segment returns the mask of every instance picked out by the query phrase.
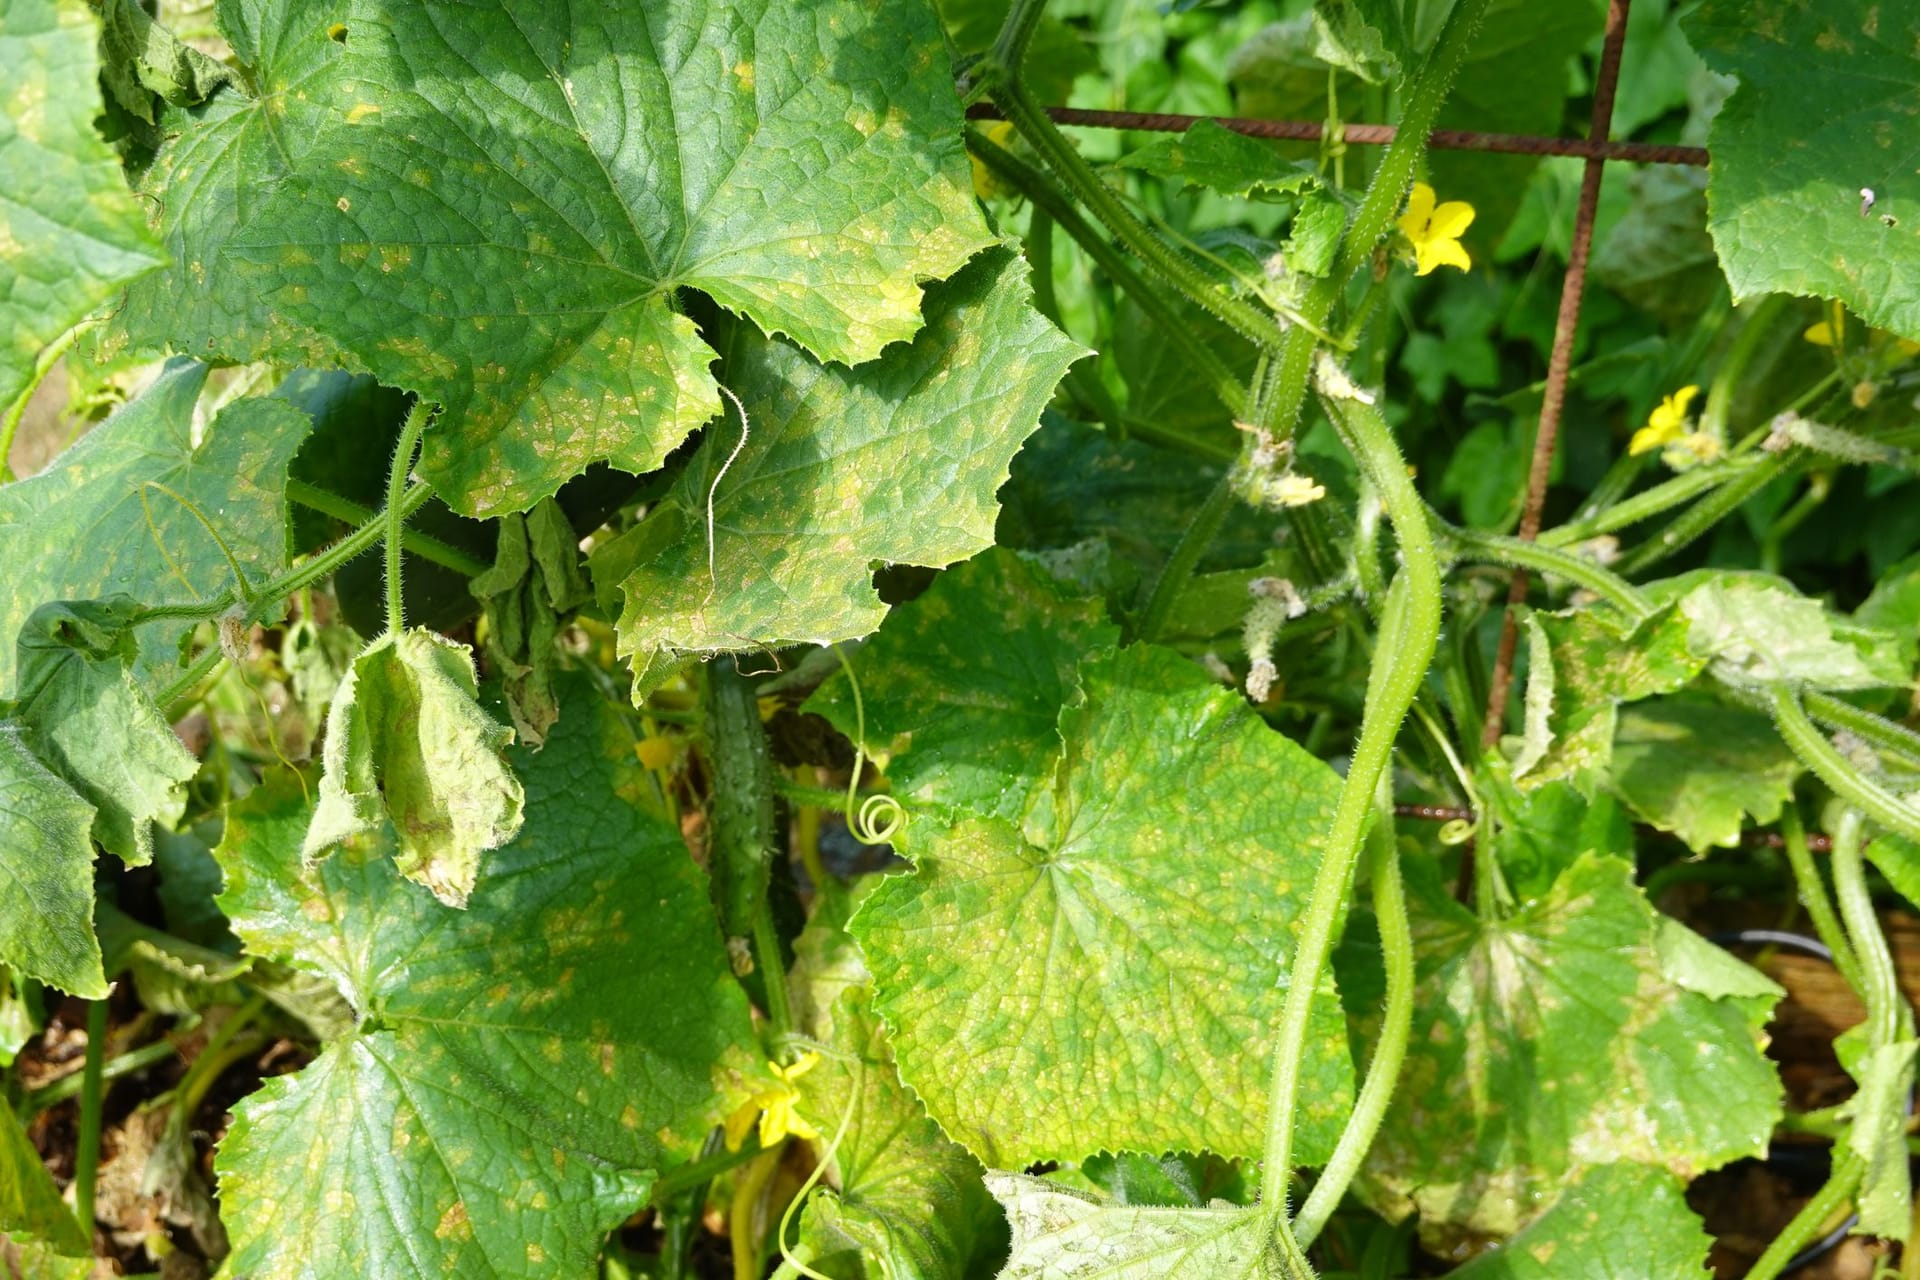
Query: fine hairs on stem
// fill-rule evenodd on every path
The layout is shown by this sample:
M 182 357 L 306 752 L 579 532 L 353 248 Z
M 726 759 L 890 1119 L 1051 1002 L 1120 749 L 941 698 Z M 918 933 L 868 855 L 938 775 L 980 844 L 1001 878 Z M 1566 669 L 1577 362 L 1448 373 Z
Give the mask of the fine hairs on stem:
M 385 510 L 386 625 L 389 632 L 396 634 L 404 630 L 403 567 L 406 512 L 404 505 L 409 477 L 422 437 L 436 406 L 422 400 L 415 403 L 403 425 L 390 469 Z

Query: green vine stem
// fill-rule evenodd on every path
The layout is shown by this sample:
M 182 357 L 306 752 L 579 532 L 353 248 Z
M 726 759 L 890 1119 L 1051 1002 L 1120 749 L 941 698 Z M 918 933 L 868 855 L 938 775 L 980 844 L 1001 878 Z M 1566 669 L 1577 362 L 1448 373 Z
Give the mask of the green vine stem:
M 1763 459 L 1735 458 L 1713 466 L 1698 467 L 1675 476 L 1605 509 L 1541 533 L 1539 540 L 1546 545 L 1563 547 L 1634 525 L 1738 479 Z
M 1791 1220 L 1746 1274 L 1746 1280 L 1776 1280 L 1805 1245 L 1830 1226 L 1832 1221 L 1850 1200 L 1864 1176 L 1864 1161 L 1842 1146 L 1836 1146 L 1834 1168 L 1828 1180 Z
M 1842 800 L 1907 838 L 1920 840 L 1920 811 L 1865 776 L 1835 748 L 1807 716 L 1795 691 L 1783 682 L 1773 686 L 1771 704 L 1776 726 L 1792 752 Z
M 1003 113 L 1071 193 L 1153 273 L 1262 350 L 1280 350 L 1280 330 L 1274 318 L 1261 309 L 1220 289 L 1211 278 L 1164 242 L 1102 181 L 1036 102 L 1018 77 L 999 67 L 987 89 Z
M 1327 398 L 1324 404 L 1342 441 L 1378 490 L 1401 549 L 1402 567 L 1386 597 L 1376 661 L 1368 685 L 1361 728 L 1294 951 L 1287 997 L 1275 1039 L 1261 1200 L 1276 1227 L 1285 1221 L 1301 1063 L 1319 976 L 1326 964 L 1373 806 L 1376 788 L 1390 759 L 1400 726 L 1418 693 L 1437 646 L 1442 617 L 1441 572 L 1424 504 L 1413 486 L 1387 423 L 1375 408 L 1359 400 Z
M 1179 349 L 1186 362 L 1203 376 L 1232 414 L 1242 417 L 1247 409 L 1241 383 L 1224 362 L 1182 317 L 1158 284 L 1142 274 L 1107 239 L 1091 227 L 1048 177 L 977 131 L 969 129 L 966 142 L 971 153 L 1065 231 L 1121 291 L 1130 296 L 1163 335 Z
M 1639 573 L 1683 549 L 1712 529 L 1767 484 L 1784 473 L 1793 462 L 1792 451 L 1779 454 L 1769 454 L 1722 486 L 1711 490 L 1693 506 L 1684 511 L 1657 534 L 1634 548 L 1620 563 L 1620 573 L 1629 575 Z
M 1139 640 L 1150 643 L 1159 641 L 1164 634 L 1176 604 L 1200 560 L 1212 543 L 1237 499 L 1234 492 L 1232 468 L 1224 471 L 1152 581 L 1135 630 Z
M 1835 729 L 1846 730 L 1865 740 L 1879 750 L 1899 757 L 1911 766 L 1920 767 L 1920 736 L 1906 727 L 1826 693 L 1810 690 L 1804 694 L 1803 701 L 1808 713 L 1817 721 Z
M 261 621 L 280 600 L 332 574 L 339 566 L 368 551 L 385 537 L 389 526 L 384 512 L 302 564 L 259 587 L 254 604 L 247 609 L 242 622 L 249 626 Z M 223 653 L 218 646 L 209 646 L 182 673 L 157 693 L 154 701 L 163 708 L 172 708 L 187 694 L 197 688 L 220 662 Z M 136 623 L 165 618 L 211 619 L 225 612 L 236 603 L 231 589 L 210 600 L 191 605 L 147 608 L 134 618 Z M 408 490 L 400 505 L 403 520 L 418 510 L 432 495 L 431 485 L 421 483 Z
M 1819 938 L 1831 953 L 1835 967 L 1855 991 L 1862 991 L 1862 977 L 1858 960 L 1836 913 L 1807 843 L 1804 827 L 1797 805 L 1789 803 L 1783 810 L 1781 826 L 1783 846 L 1801 903 L 1805 908 Z
M 304 481 L 288 478 L 285 494 L 290 501 L 351 525 L 357 526 L 377 518 L 380 513 L 355 501 Z M 402 536 L 406 551 L 421 559 L 469 577 L 477 576 L 487 571 L 488 564 L 433 536 L 408 528 Z
M 1894 962 L 1869 893 L 1862 850 L 1862 818 L 1860 810 L 1849 807 L 1843 809 L 1832 833 L 1831 863 L 1836 897 L 1846 928 L 1859 976 L 1858 990 L 1868 1013 L 1867 1026 L 1869 1050 L 1877 1050 L 1892 1045 L 1909 1033 L 1911 1015 L 1899 987 Z
M 391 465 L 384 513 L 385 527 L 386 626 L 389 633 L 396 634 L 404 630 L 403 566 L 406 514 L 403 508 L 408 481 L 420 442 L 435 406 L 425 400 L 416 400 L 402 427 Z
M 1338 1206 L 1380 1128 L 1396 1088 L 1410 1038 L 1415 984 L 1414 950 L 1394 830 L 1390 796 L 1384 773 L 1376 801 L 1376 815 L 1368 840 L 1373 906 L 1377 918 L 1386 976 L 1386 997 L 1380 1032 L 1366 1076 L 1352 1113 L 1333 1153 L 1293 1224 L 1295 1239 L 1303 1250 L 1313 1242 Z
M 1411 89 L 1392 144 L 1386 149 L 1344 237 L 1336 268 L 1313 285 L 1299 309 L 1304 322 L 1287 331 L 1281 344 L 1274 418 L 1278 438 L 1291 438 L 1303 405 L 1317 341 L 1313 330 L 1323 328 L 1354 273 L 1369 262 L 1378 243 L 1387 234 L 1409 188 L 1436 117 L 1490 1 L 1460 0 L 1449 12 L 1437 40 L 1419 72 L 1409 80 Z
M 1465 559 L 1526 569 L 1566 579 L 1617 606 L 1636 623 L 1651 615 L 1653 609 L 1642 593 L 1620 576 L 1590 560 L 1566 550 L 1481 531 L 1448 527 L 1443 531 L 1450 550 Z
M 87 1018 L 87 1038 L 80 1101 L 74 1184 L 76 1214 L 83 1236 L 91 1242 L 95 1232 L 95 1201 L 104 1097 L 103 1070 L 108 1029 L 108 1003 L 103 999 L 89 1002 Z

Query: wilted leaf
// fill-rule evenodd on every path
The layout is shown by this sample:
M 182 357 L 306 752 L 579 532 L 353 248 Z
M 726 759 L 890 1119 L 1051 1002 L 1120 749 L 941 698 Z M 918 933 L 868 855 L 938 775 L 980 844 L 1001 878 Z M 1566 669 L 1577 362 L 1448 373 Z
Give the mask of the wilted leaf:
M 1859 1233 L 1905 1241 L 1912 1225 L 1913 1193 L 1905 1128 L 1915 1081 L 1915 1057 L 1920 1041 L 1910 1038 L 1872 1050 L 1858 1068 L 1859 1090 L 1850 1102 L 1851 1124 L 1847 1134 L 1847 1145 L 1866 1167 L 1857 1203 L 1860 1214 Z
M 640 783 L 629 736 L 612 708 L 575 685 L 567 716 L 540 754 L 517 753 L 529 790 L 527 829 L 480 870 L 467 912 L 450 912 L 395 873 L 386 840 L 365 837 L 308 866 L 299 851 L 311 814 L 298 779 L 279 772 L 232 808 L 220 857 L 229 881 L 222 903 L 250 950 L 329 975 L 359 1014 L 359 1026 L 295 1075 L 277 1077 L 241 1105 L 218 1155 L 221 1195 L 233 1238 L 232 1271 L 262 1280 L 460 1275 L 579 1276 L 589 1272 L 606 1232 L 641 1206 L 654 1173 L 696 1151 L 757 1059 L 745 1001 L 726 964 L 699 875 L 677 833 L 627 800 Z
M 875 974 L 878 1007 L 893 1034 L 902 1073 L 947 1132 L 994 1165 L 1077 1158 L 1102 1150 L 1211 1150 L 1227 1155 L 1257 1155 L 1264 1138 L 1269 1063 L 1263 1051 L 1285 998 L 1288 956 L 1339 789 L 1337 778 L 1191 663 L 1167 650 L 1137 646 L 1081 666 L 1084 699 L 1060 715 L 1061 754 L 1049 783 L 1035 790 L 1021 828 L 1001 818 L 910 823 L 900 848 L 917 862 L 914 874 L 889 877 L 863 905 L 850 926 Z M 1310 1035 L 1299 1146 L 1304 1162 L 1325 1158 L 1350 1103 L 1351 1065 L 1330 976 Z
M 1565 779 L 1590 796 L 1605 777 L 1612 760 L 1619 704 L 1677 690 L 1701 671 L 1705 662 L 1688 651 L 1688 623 L 1671 611 L 1663 611 L 1635 626 L 1602 609 L 1584 609 L 1555 614 L 1533 614 L 1529 621 L 1530 654 L 1543 642 L 1546 661 L 1529 672 L 1528 705 L 1533 707 L 1538 683 L 1549 681 L 1552 691 L 1541 726 L 1545 742 L 1533 760 L 1515 763 L 1515 779 L 1524 790 Z
M 310 860 L 352 836 L 377 831 L 390 820 L 396 835 L 397 868 L 451 906 L 465 905 L 484 852 L 506 843 L 521 827 L 524 791 L 504 753 L 513 735 L 479 706 L 472 659 L 465 647 L 429 631 L 412 629 L 375 640 L 356 659 L 330 706 L 319 798 L 302 849 Z
M 557 503 L 547 498 L 526 515 L 512 514 L 501 517 L 493 567 L 470 580 L 469 590 L 485 607 L 488 624 L 485 643 L 489 668 L 502 680 L 508 709 L 522 743 L 538 747 L 559 715 L 554 686 L 557 661 L 556 642 L 564 615 L 592 598 L 581 567 L 577 539 Z

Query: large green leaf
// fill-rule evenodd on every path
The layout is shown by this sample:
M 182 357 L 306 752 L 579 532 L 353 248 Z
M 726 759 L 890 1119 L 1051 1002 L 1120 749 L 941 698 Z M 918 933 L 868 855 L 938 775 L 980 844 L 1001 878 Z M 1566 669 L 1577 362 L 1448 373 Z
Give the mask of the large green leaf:
M 1267 1044 L 1284 998 L 1291 938 L 1308 895 L 1338 789 L 1338 778 L 1185 659 L 1167 650 L 1140 646 L 1082 665 L 1083 701 L 1062 712 L 1060 759 L 1048 784 L 1036 790 L 1021 827 L 998 818 L 910 824 L 900 847 L 917 862 L 914 874 L 891 877 L 864 903 L 851 925 L 875 974 L 878 1007 L 892 1030 L 901 1071 L 946 1131 L 995 1166 L 1077 1158 L 1103 1150 L 1208 1150 L 1255 1156 L 1263 1146 L 1268 1078 Z M 1305 1161 L 1325 1158 L 1350 1103 L 1351 1066 L 1330 977 L 1309 1042 L 1300 1148 Z
M 134 676 L 135 638 L 128 622 L 135 606 L 124 596 L 105 601 L 56 603 L 38 608 L 21 631 L 17 647 L 20 690 L 13 711 L 39 756 L 60 773 L 95 807 L 93 838 L 132 866 L 152 861 L 154 821 L 172 826 L 184 811 L 184 786 L 197 773 L 198 763 L 177 738 L 163 713 Z
M 0 884 L 0 963 L 88 1000 L 105 998 L 107 990 L 98 944 L 93 934 L 94 850 L 89 835 L 94 819 L 93 807 L 31 753 L 20 726 L 0 719 Z
M 920 328 L 920 282 L 949 275 L 991 240 L 974 204 L 940 27 L 926 1 L 698 4 L 690 0 L 571 9 L 530 0 L 400 5 L 283 0 L 222 7 L 226 30 L 258 89 L 254 101 L 219 100 L 158 159 L 150 186 L 165 198 L 164 233 L 181 266 L 136 300 L 128 322 L 139 336 L 192 349 L 324 363 L 327 352 L 449 407 L 443 426 L 429 437 L 421 468 L 457 508 L 481 515 L 525 508 L 597 459 L 645 473 L 720 407 L 709 350 L 674 300 L 689 285 L 830 361 L 867 361 Z M 189 290 L 209 296 L 176 318 L 168 299 Z
M 395 863 L 403 875 L 428 887 L 443 903 L 464 907 L 475 882 L 481 854 L 506 842 L 521 828 L 524 790 L 503 753 L 514 735 L 480 706 L 473 660 L 465 645 L 417 628 L 382 636 L 357 655 L 335 694 L 328 715 L 323 778 L 302 853 L 311 859 L 350 837 L 377 831 L 391 821 L 397 845 Z
M 1683 1178 L 1763 1149 L 1782 1108 L 1780 1083 L 1759 1045 L 1778 988 L 1762 979 L 1739 985 L 1661 933 L 1660 920 L 1633 883 L 1633 867 L 1623 859 L 1589 855 L 1565 871 L 1547 896 L 1505 920 L 1485 923 L 1457 904 L 1439 883 L 1423 883 L 1412 904 L 1419 970 L 1413 1031 L 1399 1091 L 1366 1167 L 1365 1191 L 1394 1219 L 1418 1210 L 1423 1238 L 1442 1253 L 1466 1237 L 1511 1235 L 1571 1175 L 1590 1166 L 1625 1161 L 1663 1168 Z
M 152 386 L 32 477 L 0 490 L 0 660 L 0 697 L 13 687 L 16 676 L 12 641 L 37 605 L 125 593 L 147 605 L 201 601 L 231 584 L 232 574 L 222 543 L 256 582 L 284 569 L 286 555 L 285 473 L 310 424 L 306 416 L 280 399 L 249 399 L 230 404 L 196 436 L 193 408 L 209 371 L 202 364 L 171 362 Z M 187 625 L 159 623 L 141 629 L 146 652 L 164 659 Z
M 872 1009 L 871 978 L 844 927 L 849 895 L 836 891 L 828 894 L 797 943 L 793 988 L 803 1030 L 830 1050 L 806 1079 L 805 1095 L 830 1156 L 829 1185 L 811 1196 L 800 1223 L 801 1241 L 814 1249 L 815 1266 L 833 1274 L 875 1280 L 960 1280 L 1004 1238 L 998 1206 L 984 1186 L 981 1167 L 966 1150 L 946 1138 L 899 1079 L 883 1027 Z M 829 1152 L 824 1141 L 837 1133 L 841 1139 Z
M 1777 819 L 1804 767 L 1782 742 L 1766 715 L 1745 708 L 1674 698 L 1628 708 L 1620 714 L 1613 747 L 1612 789 L 1642 820 L 1678 836 L 1696 851 L 1737 845 L 1745 818 L 1764 825 Z
M 944 567 L 992 544 L 997 491 L 1054 387 L 1079 350 L 1030 306 L 1024 259 L 998 248 L 926 295 L 926 329 L 876 362 L 851 368 L 818 363 L 791 344 L 740 330 L 732 343 L 726 373 L 746 415 L 731 414 L 712 430 L 668 499 L 596 567 L 596 576 L 618 582 L 626 599 L 619 618 L 620 646 L 645 684 L 678 657 L 798 642 L 830 643 L 871 632 L 886 615 L 870 579 L 876 561 Z
M 1624 1277 L 1657 1277 L 1661 1280 L 1710 1280 L 1705 1261 L 1711 1242 L 1685 1198 L 1684 1187 L 1673 1175 L 1628 1162 L 1595 1167 L 1557 1197 L 1545 1212 L 1504 1245 L 1450 1274 L 1450 1280 L 1620 1280 Z
M 63 1253 L 77 1255 L 88 1252 L 88 1245 L 70 1208 L 64 1204 L 38 1154 L 10 1108 L 0 1104 L 0 1244 L 8 1233 L 18 1233 L 27 1239 L 46 1241 Z
M 1014 552 L 995 548 L 943 575 L 923 596 L 894 610 L 853 662 L 862 689 L 867 751 L 891 753 L 888 771 L 895 795 L 907 802 L 1018 820 L 1058 744 L 1058 714 L 1075 690 L 1075 670 L 1083 657 L 1119 638 L 1098 601 L 1074 597 L 1043 569 Z M 859 727 L 851 685 L 837 673 L 805 704 L 852 738 Z
M 161 265 L 164 260 L 113 154 L 92 124 L 103 108 L 98 80 L 98 24 L 83 0 L 5 0 L 0 5 L 0 84 L 5 86 L 0 114 L 0 410 L 12 403 L 28 383 L 39 352 L 129 280 Z
M 299 778 L 280 772 L 232 808 L 219 856 L 229 881 L 222 902 L 249 948 L 331 976 L 359 1014 L 359 1026 L 296 1075 L 279 1077 L 241 1105 L 218 1157 L 223 1205 L 233 1236 L 232 1271 L 258 1278 L 587 1275 L 605 1232 L 640 1206 L 655 1171 L 695 1151 L 757 1060 L 744 999 L 725 962 L 700 876 L 675 831 L 628 801 L 641 784 L 628 733 L 611 707 L 575 685 L 568 715 L 542 751 L 516 761 L 528 784 L 528 825 L 520 838 L 487 860 L 466 912 L 450 912 L 395 872 L 385 841 L 366 837 L 307 867 L 299 850 L 312 812 Z
M 1920 8 L 1874 0 L 1707 0 L 1688 19 L 1688 30 L 1709 65 L 1742 81 L 1713 123 L 1709 230 L 1736 299 L 1777 292 L 1839 298 L 1874 326 L 1920 339 L 1920 140 Z
M 1276 1237 L 1262 1210 L 1224 1207 L 1184 1208 L 1114 1205 L 1039 1178 L 997 1172 L 988 1174 L 988 1186 L 1006 1207 L 1013 1233 L 1012 1254 L 999 1280 L 1310 1280 L 1314 1273 L 1289 1237 Z

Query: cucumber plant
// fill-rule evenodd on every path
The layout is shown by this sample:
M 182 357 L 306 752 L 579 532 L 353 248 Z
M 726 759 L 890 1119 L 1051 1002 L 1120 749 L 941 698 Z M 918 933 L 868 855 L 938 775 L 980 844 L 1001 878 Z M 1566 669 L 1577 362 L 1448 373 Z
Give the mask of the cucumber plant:
M 1703 1276 L 1709 1240 L 1688 1185 L 1794 1131 L 1831 1142 L 1830 1171 L 1744 1274 L 1781 1276 L 1832 1226 L 1903 1244 L 1913 1216 L 1906 1126 L 1919 1044 L 1875 900 L 1920 894 L 1920 530 L 1911 522 L 1920 346 L 1920 185 L 1913 163 L 1920 10 L 1862 0 L 1643 0 L 1600 57 L 1601 3 L 1041 0 L 473 0 L 0 0 L 0 1079 L 0 1254 L 10 1275 L 85 1276 L 93 1265 L 236 1277 L 692 1276 L 719 1257 L 737 1278 L 1459 1277 Z M 1765 1047 L 1782 986 L 1702 933 L 1745 906 L 1803 916 L 1867 1012 L 1832 1048 L 1856 1088 L 1825 1108 L 1789 1096 Z M 1432 149 L 1436 129 L 1564 134 L 1596 93 L 1622 136 L 1710 149 L 1711 168 L 1617 166 L 1602 188 L 1584 331 L 1540 283 L 1589 270 L 1578 162 Z M 1154 137 L 1062 128 L 1049 110 L 1066 102 L 1199 114 Z M 1319 143 L 1277 145 L 1199 116 L 1321 119 Z M 1346 126 L 1383 119 L 1396 131 L 1368 152 Z

